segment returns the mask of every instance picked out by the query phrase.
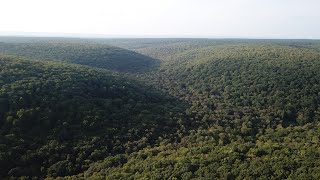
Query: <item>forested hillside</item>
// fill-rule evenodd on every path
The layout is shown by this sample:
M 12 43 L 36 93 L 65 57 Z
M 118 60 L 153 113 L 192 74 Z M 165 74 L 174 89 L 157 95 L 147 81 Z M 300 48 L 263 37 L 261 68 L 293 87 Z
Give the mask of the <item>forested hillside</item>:
M 202 49 L 181 54 L 175 58 L 175 61 L 167 63 L 156 77 L 157 84 L 161 84 L 170 91 L 177 96 L 182 96 L 185 100 L 192 101 L 200 108 L 204 111 L 208 111 L 206 115 L 215 110 L 230 111 L 226 114 L 232 114 L 238 111 L 250 111 L 259 115 L 269 116 L 273 120 L 278 119 L 285 124 L 298 124 L 302 125 L 309 122 L 313 122 L 319 110 L 320 75 L 319 71 L 320 67 L 320 53 L 306 49 L 302 49 L 272 45 L 225 45 L 211 48 Z M 218 118 L 207 118 L 208 122 Z M 269 125 L 276 122 L 272 121 Z M 262 122 L 258 121 L 261 126 Z M 195 112 L 200 112 L 199 109 Z
M 320 154 L 319 144 L 320 132 L 319 128 L 320 112 L 319 104 L 320 100 L 320 55 L 316 43 L 302 42 L 265 42 L 261 41 L 247 42 L 236 41 L 211 44 L 191 46 L 184 43 L 166 45 L 140 49 L 136 51 L 161 59 L 162 63 L 160 70 L 149 75 L 140 77 L 172 95 L 192 104 L 186 111 L 194 129 L 190 130 L 188 136 L 181 136 L 181 142 L 176 144 L 164 143 L 160 146 L 153 148 L 148 148 L 132 154 L 123 156 L 126 162 L 116 166 L 109 165 L 113 159 L 109 157 L 102 162 L 96 163 L 84 173 L 79 176 L 113 179 L 127 178 L 184 179 L 200 178 L 207 179 L 299 179 L 319 179 Z
M 267 128 L 266 132 L 257 134 L 250 140 L 241 137 L 241 135 L 227 133 L 224 126 L 213 126 L 206 130 L 191 131 L 189 136 L 183 137 L 180 143 L 175 144 L 167 143 L 163 143 L 159 146 L 154 148 L 147 148 L 129 155 L 125 154 L 121 156 L 108 157 L 103 161 L 92 164 L 89 169 L 74 178 L 113 179 L 207 179 L 315 179 L 320 179 L 319 169 L 320 165 L 319 137 L 320 126 L 318 122 L 317 126 L 311 125 L 297 126 L 284 128 L 280 126 L 274 129 Z
M 167 96 L 135 81 L 100 71 L 81 66 L 50 62 L 26 60 L 19 58 L 1 55 L 0 60 L 0 135 L 0 174 L 11 176 L 62 176 L 76 174 L 89 167 L 89 164 L 112 154 L 129 153 L 157 143 L 160 137 L 170 138 L 176 131 L 177 119 L 183 111 L 184 103 L 178 102 L 175 98 Z
M 1 52 L 30 57 L 26 59 L 2 55 L 0 71 L 0 105 L 2 145 L 1 173 L 4 177 L 25 175 L 34 177 L 91 179 L 320 179 L 320 105 L 320 42 L 311 40 L 296 40 L 166 39 L 40 39 L 0 39 Z M 137 66 L 127 63 L 122 64 L 122 59 L 112 55 L 117 54 L 124 59 L 136 58 Z M 117 67 L 119 62 L 122 68 L 111 68 L 109 62 Z M 72 63 L 88 65 L 83 67 Z
M 1 42 L 0 38 L 0 53 L 7 54 L 18 55 L 40 59 L 51 60 L 56 60 L 95 67 L 118 71 L 123 72 L 139 73 L 152 70 L 152 69 L 157 68 L 159 64 L 158 60 L 143 55 L 138 53 L 120 48 L 107 45 L 100 44 L 84 43 L 80 43 L 76 41 L 55 41 L 33 42 L 35 43 L 27 42 L 14 42 L 16 43 Z

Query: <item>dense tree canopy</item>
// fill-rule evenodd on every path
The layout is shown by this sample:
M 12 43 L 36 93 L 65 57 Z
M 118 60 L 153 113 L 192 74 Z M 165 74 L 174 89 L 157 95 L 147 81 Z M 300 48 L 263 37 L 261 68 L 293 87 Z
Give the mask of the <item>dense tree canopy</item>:
M 41 59 L 66 61 L 72 63 L 86 65 L 94 67 L 103 68 L 123 72 L 137 72 L 141 73 L 156 68 L 159 64 L 158 60 L 143 55 L 138 53 L 120 48 L 107 45 L 99 44 L 71 42 L 62 41 L 54 42 L 19 43 L 13 43 L 1 42 L 0 38 L 0 53 L 8 54 L 19 55 Z
M 26 56 L 30 59 L 2 55 L 0 61 L 0 175 L 4 177 L 17 177 L 93 179 L 320 179 L 320 105 L 320 42 L 309 40 L 232 40 L 194 39 L 95 39 L 89 40 L 75 39 L 33 38 L 0 38 L 0 48 L 3 53 Z
M 182 103 L 175 103 L 175 99 L 132 80 L 126 79 L 121 76 L 75 65 L 48 62 L 24 60 L 13 57 L 0 56 L 0 120 L 0 145 L 0 174 L 16 175 L 28 175 L 39 176 L 46 175 L 59 176 L 72 175 L 88 167 L 88 164 L 111 154 L 135 151 L 151 144 L 155 144 L 159 137 L 173 136 L 177 124 L 176 120 L 183 109 Z

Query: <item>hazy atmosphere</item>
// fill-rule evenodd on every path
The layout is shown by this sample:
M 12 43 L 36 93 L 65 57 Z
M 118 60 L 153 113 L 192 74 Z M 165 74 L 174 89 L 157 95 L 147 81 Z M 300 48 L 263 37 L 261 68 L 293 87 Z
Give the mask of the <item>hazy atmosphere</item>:
M 151 0 L 73 0 L 31 0 L 27 1 L 19 0 L 2 0 L 0 3 L 1 7 L 0 16 L 0 35 L 9 35 L 66 36 L 99 36 L 132 37 L 196 37 L 229 38 L 295 38 L 320 39 L 320 26 L 319 22 L 320 14 L 320 1 L 316 0 L 241 0 L 163 0 L 159 1 Z
M 244 179 L 291 180 L 320 180 L 320 0 L 105 0 L 0 0 L 0 179 L 94 180 L 208 180 L 215 179 L 238 180 Z

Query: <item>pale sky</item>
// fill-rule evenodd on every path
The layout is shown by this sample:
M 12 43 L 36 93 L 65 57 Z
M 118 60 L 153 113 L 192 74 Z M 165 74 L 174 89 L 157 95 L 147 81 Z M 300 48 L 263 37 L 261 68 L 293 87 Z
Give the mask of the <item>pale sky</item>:
M 320 38 L 320 0 L 0 0 L 0 34 L 27 32 L 89 34 L 94 34 L 120 36 L 164 36 L 181 37 L 185 36 L 196 37 L 250 38 Z

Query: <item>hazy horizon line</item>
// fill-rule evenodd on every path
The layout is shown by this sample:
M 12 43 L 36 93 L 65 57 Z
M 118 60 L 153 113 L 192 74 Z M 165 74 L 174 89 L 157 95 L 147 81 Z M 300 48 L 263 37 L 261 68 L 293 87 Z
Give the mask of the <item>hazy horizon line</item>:
M 140 39 L 147 38 L 169 38 L 167 39 L 174 38 L 184 38 L 189 39 L 187 38 L 202 39 L 266 39 L 264 40 L 272 39 L 276 40 L 277 39 L 300 40 L 320 40 L 320 38 L 296 36 L 297 37 L 287 36 L 289 37 L 281 36 L 267 36 L 269 35 L 263 36 L 234 36 L 212 35 L 147 35 L 149 34 L 143 35 L 137 35 L 109 34 L 105 34 L 83 33 L 74 33 L 52 32 L 34 32 L 12 31 L 0 31 L 0 36 L 5 37 L 41 37 L 45 38 L 46 37 L 51 38 L 49 37 L 56 38 L 142 38 Z

